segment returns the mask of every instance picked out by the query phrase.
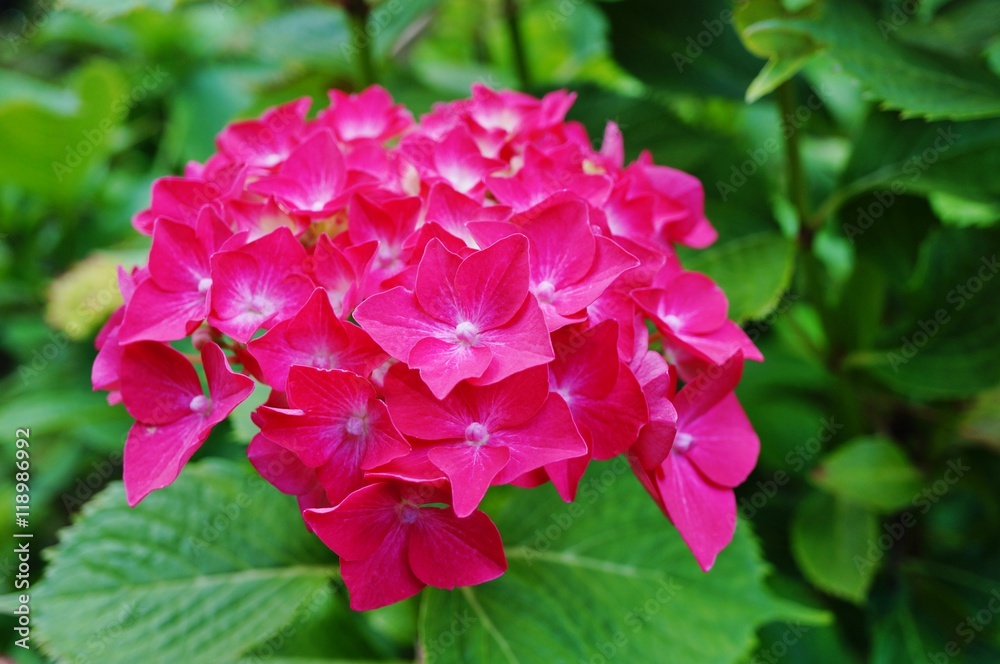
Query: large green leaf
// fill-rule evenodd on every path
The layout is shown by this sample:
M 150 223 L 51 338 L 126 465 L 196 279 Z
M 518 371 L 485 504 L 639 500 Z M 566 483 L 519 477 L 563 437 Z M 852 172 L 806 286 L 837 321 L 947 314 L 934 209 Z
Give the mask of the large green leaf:
M 281 496 L 256 475 L 236 463 L 213 460 L 189 466 L 171 488 L 154 493 L 133 510 L 127 506 L 122 484 L 115 483 L 86 506 L 80 519 L 63 533 L 59 545 L 48 552 L 50 562 L 45 577 L 33 594 L 38 638 L 49 653 L 62 661 L 99 661 L 106 664 L 145 662 L 233 662 L 244 650 L 267 638 L 293 619 L 299 606 L 328 583 L 335 570 L 332 557 L 301 525 L 293 499 Z
M 863 603 L 881 559 L 868 553 L 877 537 L 878 522 L 874 513 L 862 507 L 816 491 L 800 503 L 792 523 L 791 534 L 792 551 L 806 578 L 822 590 L 857 603 Z
M 754 629 L 773 620 L 821 621 L 823 614 L 774 597 L 764 587 L 766 570 L 748 525 L 740 524 L 735 539 L 708 574 L 701 572 L 678 535 L 631 476 L 623 460 L 597 466 L 583 480 L 576 504 L 563 504 L 550 486 L 515 493 L 501 510 L 492 511 L 507 545 L 509 571 L 495 582 L 451 592 L 428 590 L 421 610 L 421 647 L 428 663 L 474 662 L 543 663 L 590 661 L 601 656 L 632 662 L 677 661 L 687 664 L 735 662 L 754 645 Z
M 854 144 L 854 150 L 840 178 L 839 186 L 843 199 L 872 189 L 882 192 L 882 206 L 892 206 L 902 194 L 944 192 L 975 200 L 995 201 L 1000 195 L 1000 184 L 993 174 L 1000 170 L 1000 120 L 981 120 L 958 124 L 945 122 L 930 123 L 918 120 L 903 121 L 889 113 L 872 113 Z M 877 222 L 881 213 L 873 216 Z
M 955 60 L 942 56 L 933 56 L 903 44 L 893 37 L 895 24 L 887 18 L 874 16 L 857 0 L 833 1 L 815 3 L 815 10 L 792 16 L 777 8 L 777 3 L 764 3 L 776 9 L 770 16 L 753 16 L 758 20 L 743 27 L 744 38 L 770 46 L 772 68 L 779 67 L 782 58 L 800 61 L 809 54 L 801 44 L 810 41 L 823 48 L 866 88 L 886 108 L 901 111 L 904 115 L 938 119 L 971 119 L 1000 115 L 1000 80 L 974 60 Z M 799 48 L 791 48 L 789 44 L 799 44 Z
M 816 484 L 833 495 L 877 511 L 891 512 L 906 505 L 920 489 L 920 474 L 911 463 L 902 449 L 891 440 L 879 437 L 862 437 L 853 439 L 822 459 L 820 466 L 813 471 L 813 479 Z
M 916 270 L 911 277 L 906 296 L 906 315 L 885 332 L 880 344 L 882 350 L 856 354 L 849 362 L 865 369 L 889 387 L 912 398 L 922 400 L 968 397 L 1000 383 L 1000 349 L 995 342 L 1000 336 L 1000 318 L 996 314 L 1000 293 L 999 262 L 1000 230 L 949 229 L 935 231 L 922 244 Z

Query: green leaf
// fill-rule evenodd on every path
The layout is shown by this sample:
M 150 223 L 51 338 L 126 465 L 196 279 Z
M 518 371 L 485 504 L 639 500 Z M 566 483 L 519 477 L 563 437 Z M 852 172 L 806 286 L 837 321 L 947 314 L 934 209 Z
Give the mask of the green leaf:
M 920 488 L 920 474 L 912 464 L 903 450 L 891 440 L 880 437 L 862 437 L 853 439 L 826 456 L 812 474 L 814 483 L 833 495 L 846 501 L 853 502 L 879 512 L 892 512 L 909 503 Z
M 969 199 L 953 195 L 946 192 L 939 191 L 930 193 L 928 197 L 935 214 L 946 224 L 961 228 L 973 226 L 980 227 L 992 226 L 1000 220 L 1000 202 L 994 201 L 987 202 Z
M 1000 388 L 996 388 L 978 396 L 967 411 L 963 415 L 959 427 L 960 432 L 966 439 L 980 442 L 996 450 L 1000 450 Z
M 782 15 L 786 12 L 794 13 L 798 9 L 778 0 L 758 0 L 758 2 L 741 4 L 735 12 L 735 26 L 746 48 L 757 56 L 768 58 L 768 62 L 746 90 L 746 102 L 751 103 L 771 92 L 802 69 L 822 49 L 811 36 L 794 31 L 775 30 L 770 28 L 767 19 Z
M 428 589 L 421 611 L 420 644 L 428 664 L 459 662 L 518 662 L 522 664 L 587 661 L 602 656 L 629 662 L 678 661 L 687 664 L 735 662 L 753 646 L 755 628 L 770 621 L 785 619 L 815 623 L 824 619 L 824 613 L 773 597 L 762 582 L 766 572 L 748 525 L 741 523 L 733 543 L 722 553 L 710 573 L 701 572 L 678 535 L 632 477 L 624 460 L 597 465 L 584 479 L 575 504 L 563 504 L 550 486 L 512 493 L 502 509 L 492 511 L 507 545 L 509 570 L 495 582 L 451 592 Z
M 761 5 L 776 10 L 769 13 L 754 11 L 756 22 L 748 23 L 743 30 L 744 36 L 751 35 L 755 43 L 788 44 L 794 39 L 809 40 L 822 47 L 881 102 L 884 108 L 898 110 L 908 116 L 920 116 L 929 119 L 971 119 L 1000 115 L 1000 82 L 978 62 L 931 55 L 903 44 L 893 35 L 897 27 L 891 18 L 874 16 L 856 0 L 818 3 L 804 14 L 789 15 L 773 1 Z M 777 58 L 803 58 L 806 51 L 801 48 L 768 48 L 768 53 Z
M 710 0 L 692 5 L 651 0 L 630 0 L 626 2 L 600 3 L 609 20 L 613 55 L 618 63 L 643 82 L 675 94 L 680 92 L 741 99 L 759 67 L 757 63 L 748 59 L 732 27 L 733 9 L 729 2 Z
M 245 649 L 269 637 L 292 619 L 298 607 L 328 583 L 335 570 L 330 553 L 301 526 L 294 500 L 280 495 L 244 466 L 215 460 L 189 465 L 172 487 L 154 493 L 133 510 L 126 505 L 123 486 L 116 482 L 87 505 L 79 521 L 63 532 L 59 544 L 48 552 L 50 563 L 34 594 L 38 637 L 50 654 L 60 660 L 80 661 L 81 655 L 105 663 L 200 661 L 223 662 L 235 660 Z
M 0 180 L 12 182 L 40 195 L 49 195 L 58 200 L 69 200 L 77 191 L 92 166 L 111 151 L 117 130 L 125 114 L 120 106 L 126 83 L 118 66 L 105 61 L 95 61 L 74 73 L 71 82 L 79 103 L 71 107 L 68 97 L 32 92 L 30 96 L 14 98 L 0 104 L 0 152 L 4 157 L 0 162 Z M 27 91 L 30 84 L 22 83 L 22 90 Z
M 932 123 L 916 120 L 903 121 L 888 113 L 872 113 L 854 144 L 854 150 L 840 178 L 839 188 L 844 199 L 873 189 L 882 190 L 883 205 L 892 206 L 902 194 L 942 192 L 975 200 L 995 200 L 1000 197 L 1000 184 L 992 174 L 1000 170 L 1000 120 L 982 120 L 958 124 L 943 122 Z
M 867 550 L 877 535 L 878 521 L 874 513 L 862 507 L 820 492 L 814 492 L 798 505 L 791 527 L 791 542 L 793 555 L 804 574 L 817 587 L 831 594 L 861 604 L 866 597 L 877 567 L 877 561 L 872 561 L 868 556 Z
M 788 288 L 794 268 L 795 245 L 777 233 L 759 233 L 716 244 L 710 248 L 684 255 L 685 269 L 705 273 L 717 282 L 727 295 L 730 305 L 729 316 L 738 322 L 762 318 L 772 311 L 780 301 L 782 293 Z
M 1000 336 L 1000 316 L 996 315 L 996 302 L 1000 301 L 1000 281 L 997 249 L 1000 245 L 1000 230 L 962 229 L 945 228 L 932 233 L 921 246 L 917 266 L 904 295 L 906 303 L 905 316 L 885 332 L 879 343 L 881 350 L 849 356 L 848 363 L 861 367 L 892 389 L 913 399 L 924 400 L 969 397 L 1000 383 L 1000 349 L 995 342 Z

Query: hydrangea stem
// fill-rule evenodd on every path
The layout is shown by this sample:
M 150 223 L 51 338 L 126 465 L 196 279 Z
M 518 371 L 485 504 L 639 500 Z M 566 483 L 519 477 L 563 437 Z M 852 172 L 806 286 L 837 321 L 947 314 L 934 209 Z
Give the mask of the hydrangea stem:
M 358 40 L 358 56 L 361 87 L 366 87 L 375 83 L 377 79 L 375 69 L 372 48 L 373 39 L 368 38 Z M 352 26 L 352 32 L 357 35 L 365 35 L 370 8 L 365 0 L 349 0 L 345 4 L 345 9 L 350 18 Z
M 798 129 L 789 133 L 785 141 L 786 171 L 789 198 L 796 211 L 800 228 L 800 238 L 804 240 L 803 246 L 807 249 L 811 242 L 811 236 L 815 229 L 810 223 L 810 216 L 808 210 L 808 194 L 805 181 L 799 143 Z M 792 81 L 788 80 L 777 88 L 777 98 L 782 117 L 795 116 L 795 94 Z
M 504 0 L 504 12 L 510 38 L 515 68 L 520 88 L 525 91 L 531 85 L 523 39 L 518 18 L 517 0 Z

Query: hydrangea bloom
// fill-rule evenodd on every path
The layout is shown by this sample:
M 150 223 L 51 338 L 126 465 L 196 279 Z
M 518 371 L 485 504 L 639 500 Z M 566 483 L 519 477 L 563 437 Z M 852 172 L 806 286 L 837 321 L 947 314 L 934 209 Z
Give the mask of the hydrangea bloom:
M 763 359 L 751 341 L 727 315 L 727 297 L 707 276 L 683 270 L 674 245 L 700 248 L 713 243 L 716 233 L 704 215 L 702 187 L 692 176 L 653 163 L 649 153 L 626 165 L 620 129 L 609 122 L 600 151 L 594 149 L 583 127 L 564 118 L 575 97 L 561 90 L 541 99 L 475 85 L 472 98 L 438 105 L 418 122 L 378 86 L 353 95 L 332 91 L 329 107 L 309 118 L 309 99 L 297 100 L 228 127 L 217 137 L 217 154 L 153 185 L 150 207 L 135 215 L 134 228 L 152 238 L 148 266 L 118 275 L 125 303 L 100 332 L 92 382 L 137 419 L 126 443 L 124 476 L 130 505 L 170 483 L 210 433 L 253 389 L 270 391 L 251 419 L 261 428 L 247 449 L 253 467 L 280 491 L 297 496 L 305 524 L 338 555 L 354 609 L 372 609 L 411 596 L 427 585 L 445 588 L 481 583 L 502 575 L 507 566 L 500 534 L 480 505 L 490 487 L 507 484 L 527 488 L 549 482 L 569 502 L 589 464 L 623 455 L 706 571 L 732 537 L 736 520 L 733 490 L 753 468 L 760 445 L 733 393 L 745 359 Z M 187 338 L 199 354 L 171 346 Z

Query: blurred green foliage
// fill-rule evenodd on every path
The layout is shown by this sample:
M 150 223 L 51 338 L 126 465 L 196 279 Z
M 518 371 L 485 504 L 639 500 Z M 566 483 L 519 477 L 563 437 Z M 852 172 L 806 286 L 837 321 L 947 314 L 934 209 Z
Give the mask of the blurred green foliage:
M 98 570 L 94 555 L 145 524 L 125 509 L 117 488 L 90 502 L 119 472 L 128 415 L 89 390 L 93 333 L 117 302 L 114 265 L 138 262 L 147 246 L 128 221 L 146 203 L 151 180 L 212 154 L 214 134 L 227 123 L 302 94 L 322 101 L 331 86 L 352 91 L 375 79 L 417 113 L 435 101 L 465 95 L 473 81 L 538 93 L 565 85 L 580 95 L 572 113 L 597 139 L 609 119 L 621 124 L 630 158 L 648 148 L 657 160 L 701 177 L 720 241 L 709 250 L 683 253 L 684 263 L 715 278 L 731 297 L 731 311 L 760 345 L 768 361 L 748 367 L 738 393 L 763 442 L 760 467 L 737 493 L 745 526 L 715 573 L 734 592 L 663 612 L 691 629 L 646 632 L 617 655 L 642 663 L 659 649 L 691 662 L 1000 662 L 1000 470 L 1000 278 L 1000 9 L 994 0 L 711 0 L 698 3 L 567 0 L 383 0 L 360 22 L 334 3 L 225 0 L 66 0 L 13 7 L 0 14 L 0 417 L 4 451 L 18 427 L 31 427 L 33 550 L 50 545 L 84 504 L 88 513 L 62 545 L 38 598 L 53 597 L 49 652 L 65 661 L 148 661 L 108 635 L 158 621 L 156 607 L 127 604 Z M 448 629 L 437 612 L 474 595 L 434 593 L 422 608 L 413 601 L 366 615 L 350 614 L 338 586 L 321 595 L 300 578 L 294 592 L 307 611 L 276 611 L 272 622 L 215 643 L 214 661 L 312 662 L 405 660 L 422 651 L 434 661 L 465 661 L 495 650 L 475 628 L 453 649 L 434 636 Z M 542 649 L 522 662 L 612 658 L 567 619 L 537 633 Z M 580 581 L 581 570 L 566 568 L 534 583 L 526 572 L 482 599 L 503 621 L 505 600 L 520 601 L 516 585 Z M 236 462 L 213 461 L 196 468 L 220 495 L 241 491 Z M 237 428 L 216 434 L 199 456 L 241 460 L 247 432 Z M 236 529 L 224 541 L 246 557 L 215 569 L 275 563 L 243 542 L 260 534 Z M 198 606 L 205 615 L 224 615 L 254 594 L 233 593 Z M 259 505 L 280 504 L 283 513 L 261 512 L 260 528 L 292 518 L 291 508 L 269 493 Z M 13 557 L 6 543 L 0 551 L 1 592 L 13 591 Z M 768 600 L 750 580 L 763 578 L 750 527 L 771 570 Z M 0 472 L 0 504 L 13 505 L 13 472 Z M 0 642 L 12 646 L 14 618 L 1 616 Z M 47 662 L 41 654 L 9 648 L 18 663 Z M 0 540 L 10 543 L 14 514 L 3 510 Z M 146 556 L 139 532 L 119 555 Z M 73 585 L 105 592 L 72 602 Z M 717 632 L 695 630 L 705 616 L 718 620 Z M 615 529 L 615 524 L 582 523 L 583 532 Z M 173 493 L 197 496 L 190 478 Z M 588 609 L 602 617 L 599 588 Z M 169 536 L 157 530 L 145 539 L 169 544 Z M 32 583 L 46 570 L 36 555 Z M 615 580 L 591 579 L 608 593 Z

